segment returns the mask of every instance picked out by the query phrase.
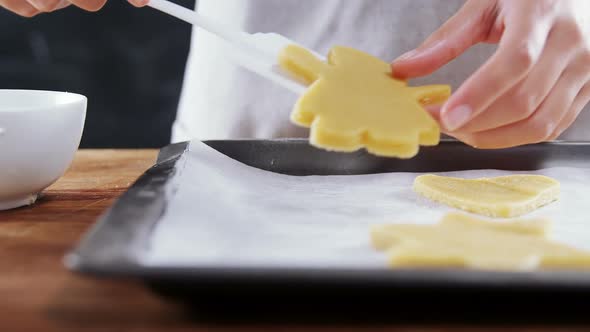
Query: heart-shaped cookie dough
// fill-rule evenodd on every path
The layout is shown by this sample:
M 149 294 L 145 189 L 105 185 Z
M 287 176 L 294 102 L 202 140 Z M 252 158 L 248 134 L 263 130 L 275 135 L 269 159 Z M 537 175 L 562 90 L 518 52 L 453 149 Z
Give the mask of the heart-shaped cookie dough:
M 523 215 L 559 199 L 560 187 L 559 182 L 546 176 L 536 175 L 514 175 L 492 178 L 464 179 L 440 176 L 430 174 L 417 177 L 414 182 L 414 191 L 432 200 L 463 210 L 487 216 L 509 218 Z

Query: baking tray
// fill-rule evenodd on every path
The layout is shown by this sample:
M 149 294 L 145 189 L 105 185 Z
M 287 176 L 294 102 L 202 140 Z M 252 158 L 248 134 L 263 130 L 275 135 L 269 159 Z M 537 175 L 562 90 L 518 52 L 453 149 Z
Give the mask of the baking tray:
M 65 260 L 67 267 L 74 271 L 91 276 L 121 278 L 132 278 L 144 281 L 163 294 L 186 300 L 212 301 L 224 298 L 229 301 L 246 298 L 259 298 L 264 294 L 275 298 L 298 297 L 326 294 L 335 302 L 351 304 L 350 297 L 359 298 L 369 296 L 401 297 L 410 295 L 414 299 L 420 294 L 430 299 L 428 303 L 436 303 L 432 294 L 447 294 L 453 297 L 466 296 L 473 306 L 475 293 L 480 300 L 486 296 L 495 298 L 501 293 L 538 303 L 537 295 L 550 302 L 560 294 L 570 296 L 590 296 L 590 274 L 583 272 L 491 272 L 456 270 L 357 270 L 256 268 L 157 267 L 143 266 L 138 258 L 146 248 L 150 234 L 167 207 L 166 186 L 175 173 L 175 163 L 184 152 L 188 143 L 179 143 L 163 148 L 155 165 L 143 174 L 136 182 L 97 222 Z M 555 142 L 498 150 L 477 150 L 456 141 L 445 140 L 437 147 L 422 148 L 417 157 L 407 160 L 376 157 L 363 151 L 350 154 L 329 152 L 311 147 L 306 140 L 291 139 L 287 140 L 220 140 L 203 142 L 220 152 L 247 165 L 274 172 L 293 175 L 328 175 L 365 174 L 388 172 L 435 172 L 480 169 L 496 169 L 522 171 L 561 166 L 590 167 L 590 142 Z

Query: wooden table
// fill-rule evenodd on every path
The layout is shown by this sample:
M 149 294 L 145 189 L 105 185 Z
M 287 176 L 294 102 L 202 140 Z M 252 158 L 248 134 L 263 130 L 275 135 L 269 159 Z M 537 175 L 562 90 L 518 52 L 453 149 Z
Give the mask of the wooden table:
M 79 152 L 73 165 L 64 177 L 45 192 L 43 197 L 34 206 L 0 213 L 0 331 L 5 332 L 38 330 L 45 331 L 177 331 L 190 329 L 200 331 L 213 329 L 251 331 L 267 330 L 272 331 L 322 331 L 341 330 L 336 326 L 319 326 L 299 325 L 290 327 L 273 325 L 258 326 L 254 324 L 216 326 L 211 323 L 203 323 L 174 303 L 168 303 L 134 281 L 97 280 L 76 275 L 65 269 L 62 260 L 64 254 L 73 248 L 82 235 L 104 210 L 133 183 L 136 178 L 155 162 L 157 150 L 84 150 Z M 455 330 L 454 326 L 417 326 L 397 325 L 395 331 L 438 331 Z M 526 331 L 565 331 L 560 327 L 544 328 L 525 328 Z M 354 328 L 359 330 L 390 331 L 391 327 Z M 504 327 L 485 330 L 506 331 Z M 573 327 L 567 330 L 586 330 Z M 464 326 L 464 330 L 474 330 Z M 516 326 L 514 330 L 523 330 Z

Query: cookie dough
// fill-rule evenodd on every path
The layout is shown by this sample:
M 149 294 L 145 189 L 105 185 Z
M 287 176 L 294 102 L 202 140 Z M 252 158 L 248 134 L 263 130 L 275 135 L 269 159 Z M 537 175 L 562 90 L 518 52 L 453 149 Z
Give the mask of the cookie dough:
M 329 52 L 328 63 L 322 62 L 306 49 L 295 45 L 285 47 L 280 56 L 279 63 L 282 68 L 311 87 L 297 102 L 290 119 L 297 124 L 311 129 L 310 134 L 310 145 L 332 151 L 352 152 L 364 147 L 371 153 L 382 156 L 404 158 L 411 158 L 417 154 L 420 146 L 432 146 L 439 144 L 440 132 L 438 124 L 422 106 L 442 103 L 450 96 L 451 90 L 448 85 L 438 85 L 418 87 L 408 87 L 406 82 L 392 78 L 390 64 L 357 50 L 345 47 L 335 47 Z
M 465 214 L 449 213 L 440 223 L 433 225 L 401 224 L 397 225 L 381 225 L 373 227 L 371 231 L 372 244 L 377 249 L 386 253 L 391 267 L 404 267 L 425 268 L 429 267 L 462 268 L 494 270 L 528 270 L 540 268 L 549 269 L 585 269 L 590 268 L 590 253 L 550 241 L 548 237 L 551 223 L 547 220 L 520 220 L 504 222 L 479 219 Z
M 551 178 L 539 175 L 512 175 L 493 178 L 463 179 L 432 175 L 424 175 L 416 178 L 413 187 L 416 192 L 432 200 L 460 209 L 485 216 L 510 218 L 523 215 L 559 199 L 560 187 L 559 182 Z

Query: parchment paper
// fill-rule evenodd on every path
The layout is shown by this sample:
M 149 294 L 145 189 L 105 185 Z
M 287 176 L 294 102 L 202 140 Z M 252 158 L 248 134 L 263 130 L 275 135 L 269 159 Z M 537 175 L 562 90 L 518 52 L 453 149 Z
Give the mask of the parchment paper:
M 148 265 L 175 265 L 221 267 L 263 267 L 386 268 L 384 255 L 375 251 L 370 245 L 369 225 L 384 223 L 437 223 L 444 214 L 452 209 L 424 198 L 413 192 L 411 183 L 419 173 L 395 173 L 353 176 L 312 176 L 300 177 L 277 174 L 247 166 L 224 155 L 200 142 L 192 142 L 187 152 L 178 163 L 178 171 L 169 188 L 172 199 L 162 219 L 154 230 L 150 243 L 150 249 L 142 259 Z M 576 168 L 552 168 L 531 172 L 510 172 L 494 170 L 451 172 L 437 174 L 468 178 L 487 177 L 520 173 L 548 175 L 561 182 L 561 199 L 525 217 L 550 217 L 555 225 L 551 236 L 556 240 L 590 251 L 590 217 L 587 211 L 590 206 L 590 169 Z

